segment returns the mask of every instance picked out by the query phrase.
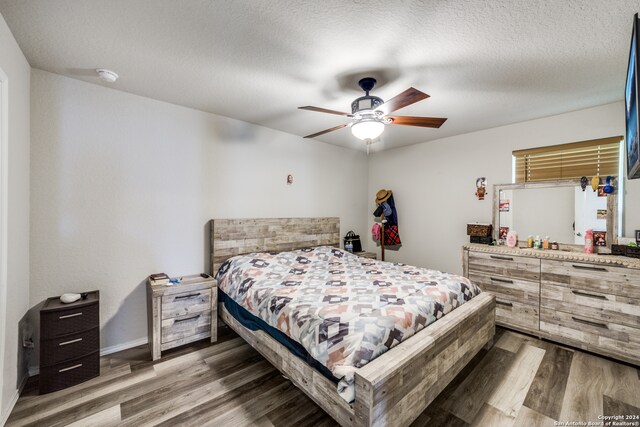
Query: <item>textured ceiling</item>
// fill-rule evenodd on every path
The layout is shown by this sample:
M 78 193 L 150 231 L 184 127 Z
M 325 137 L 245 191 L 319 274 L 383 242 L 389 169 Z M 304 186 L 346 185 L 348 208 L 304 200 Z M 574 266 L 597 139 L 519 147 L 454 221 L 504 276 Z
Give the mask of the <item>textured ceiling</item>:
M 99 84 L 94 68 L 111 68 L 121 76 L 113 88 L 242 120 L 302 136 L 346 122 L 343 117 L 299 110 L 297 106 L 310 105 L 346 111 L 358 93 L 357 78 L 374 73 L 385 83 L 371 93 L 387 100 L 411 85 L 432 96 L 397 113 L 403 115 L 420 115 L 450 118 L 439 130 L 389 125 L 375 149 L 396 147 L 622 100 L 633 12 L 640 11 L 640 1 L 555 0 L 513 1 L 398 1 L 200 0 L 179 1 L 171 0 L 0 0 L 0 10 L 32 67 Z M 324 142 L 357 148 L 365 145 L 353 137 L 347 128 L 316 138 Z

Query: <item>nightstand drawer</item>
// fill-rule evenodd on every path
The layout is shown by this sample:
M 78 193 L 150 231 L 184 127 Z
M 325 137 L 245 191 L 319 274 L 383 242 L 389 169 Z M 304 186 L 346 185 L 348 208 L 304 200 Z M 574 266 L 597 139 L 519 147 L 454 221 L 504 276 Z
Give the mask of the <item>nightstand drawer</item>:
M 47 393 L 63 389 L 83 382 L 100 375 L 100 363 L 99 352 L 95 351 L 94 353 L 51 366 L 40 368 L 40 372 L 39 385 L 41 393 Z
M 162 296 L 162 318 L 163 320 L 191 314 L 199 313 L 205 311 L 211 310 L 211 289 L 202 289 L 200 290 L 190 291 L 186 292 Z
M 211 311 L 204 311 L 199 313 L 173 318 L 162 320 L 161 340 L 162 344 L 191 337 L 199 336 L 206 337 L 211 333 Z
M 41 312 L 40 318 L 41 332 L 41 339 L 47 339 L 82 331 L 90 329 L 99 326 L 99 307 L 97 303 L 66 309 L 62 309 L 53 311 Z
M 511 255 L 475 252 L 469 252 L 468 265 L 469 274 L 476 273 L 534 281 L 539 281 L 540 277 L 540 260 L 535 258 Z
M 46 357 L 41 362 L 42 367 L 55 364 L 94 352 L 100 348 L 99 328 L 97 327 L 90 330 L 51 339 L 41 341 L 42 351 Z

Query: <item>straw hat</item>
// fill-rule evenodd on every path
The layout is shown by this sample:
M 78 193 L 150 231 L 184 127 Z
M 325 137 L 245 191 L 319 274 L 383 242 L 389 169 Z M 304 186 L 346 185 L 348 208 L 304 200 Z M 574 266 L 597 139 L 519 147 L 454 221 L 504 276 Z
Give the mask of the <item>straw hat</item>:
M 389 190 L 382 189 L 377 192 L 376 197 L 376 203 L 380 204 L 386 202 L 391 196 L 393 191 Z

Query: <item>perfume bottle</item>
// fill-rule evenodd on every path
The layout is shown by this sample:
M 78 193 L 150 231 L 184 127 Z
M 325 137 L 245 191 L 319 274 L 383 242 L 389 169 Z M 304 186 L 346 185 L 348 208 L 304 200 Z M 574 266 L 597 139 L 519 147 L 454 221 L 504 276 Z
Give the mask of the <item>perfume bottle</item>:
M 588 229 L 585 233 L 585 247 L 584 252 L 589 254 L 594 252 L 593 235 L 593 231 L 592 229 Z

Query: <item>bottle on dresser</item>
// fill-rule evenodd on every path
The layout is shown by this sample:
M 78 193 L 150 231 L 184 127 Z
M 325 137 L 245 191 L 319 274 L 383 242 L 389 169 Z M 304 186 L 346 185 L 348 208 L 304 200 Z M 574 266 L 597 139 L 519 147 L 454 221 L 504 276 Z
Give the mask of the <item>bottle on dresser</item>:
M 593 233 L 593 229 L 589 229 L 585 231 L 585 239 L 584 237 L 585 243 L 585 247 L 584 252 L 587 253 L 592 253 L 594 252 Z

